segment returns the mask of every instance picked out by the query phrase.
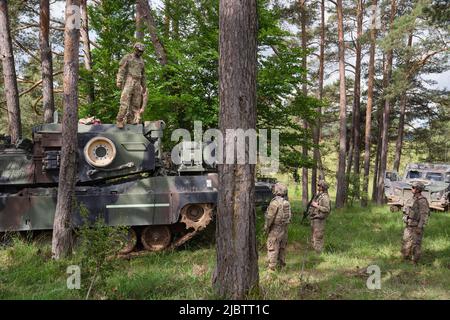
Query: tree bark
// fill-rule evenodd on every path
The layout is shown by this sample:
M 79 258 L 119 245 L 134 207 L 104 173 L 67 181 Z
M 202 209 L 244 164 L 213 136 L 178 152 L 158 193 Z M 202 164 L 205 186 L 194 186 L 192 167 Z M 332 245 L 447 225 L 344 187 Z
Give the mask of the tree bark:
M 321 166 L 319 165 L 320 161 L 320 156 L 319 147 L 321 131 L 321 119 L 322 111 L 320 106 L 318 110 L 319 116 L 313 130 L 314 147 L 313 154 L 314 166 L 312 170 L 311 183 L 311 188 L 313 196 L 317 193 L 317 184 L 318 180 L 317 175 L 317 169 L 322 170 Z M 323 95 L 324 71 L 324 61 L 325 39 L 325 0 L 321 0 L 321 13 L 320 36 L 319 59 L 318 82 L 318 89 L 317 98 L 322 101 Z M 318 179 L 324 179 L 321 173 Z
M 2 63 L 2 69 L 4 80 L 4 89 L 6 98 L 6 102 L 8 114 L 9 134 L 10 134 L 12 143 L 16 143 L 20 139 L 22 135 L 21 120 L 18 91 L 16 76 L 14 57 L 10 29 L 8 11 L 8 5 L 6 0 L 0 0 L 0 52 Z
M 377 122 L 379 130 L 377 137 L 378 144 L 377 142 L 376 147 L 376 154 L 374 166 L 373 188 L 372 193 L 372 201 L 376 202 L 378 184 L 377 186 L 377 184 L 380 165 L 379 162 L 380 162 L 381 150 L 381 145 L 382 123 L 382 119 L 383 115 L 382 110 L 383 110 L 380 106 L 377 111 Z
M 57 203 L 53 228 L 52 251 L 52 255 L 54 259 L 59 259 L 66 256 L 71 253 L 72 243 L 72 237 L 71 218 L 75 200 L 74 192 L 77 174 L 77 166 L 76 166 L 78 146 L 77 140 L 78 122 L 78 96 L 79 56 L 79 42 L 80 32 L 76 25 L 79 11 L 80 0 L 66 0 L 64 44 L 64 63 L 63 104 L 64 110 L 62 124 L 62 139 L 61 160 L 59 178 L 60 183 L 58 187 Z M 75 10 L 78 6 L 78 12 Z
M 391 102 L 389 97 L 385 96 L 385 102 L 383 114 L 383 122 L 382 133 L 380 143 L 381 143 L 380 166 L 378 175 L 377 179 L 377 183 L 376 204 L 384 204 L 384 178 L 386 170 L 387 164 L 388 145 L 389 139 L 388 133 L 389 129 L 389 122 L 391 107 Z M 385 95 L 390 82 L 392 70 L 393 54 L 393 49 L 388 49 L 387 53 L 387 57 L 386 74 L 384 86 L 384 93 Z M 392 0 L 391 2 L 390 23 L 391 28 L 396 14 L 397 7 L 396 6 L 396 0 Z
M 362 193 L 361 204 L 364 208 L 368 203 L 368 190 L 370 170 L 370 158 L 371 136 L 372 108 L 373 110 L 373 91 L 374 87 L 375 65 L 375 61 L 376 37 L 377 33 L 376 26 L 377 4 L 377 0 L 373 0 L 372 5 L 372 17 L 370 35 L 370 50 L 369 57 L 368 84 L 367 103 L 366 110 L 365 133 L 365 141 L 364 164 L 363 195 Z
M 40 48 L 42 80 L 42 96 L 44 115 L 44 123 L 52 123 L 55 109 L 54 107 L 53 78 L 52 54 L 49 39 L 49 31 L 50 11 L 49 0 L 40 0 Z
M 143 41 L 144 39 L 144 22 L 143 18 L 145 14 L 143 11 L 142 5 L 141 1 L 136 1 L 135 17 L 136 27 L 136 31 L 135 36 L 138 41 Z
M 394 171 L 399 172 L 399 169 L 402 151 L 403 144 L 404 130 L 405 119 L 407 100 L 407 89 L 401 95 L 400 105 L 399 124 L 397 137 L 395 154 L 394 167 L 393 166 Z M 408 38 L 408 47 L 411 48 L 412 44 L 413 34 L 411 33 Z M 409 71 L 410 59 L 408 59 L 405 64 Z M 409 81 L 409 77 L 407 77 L 407 81 Z
M 168 39 L 170 34 L 170 25 L 171 13 L 170 15 L 171 9 L 171 4 L 170 0 L 165 0 L 164 3 L 164 34 L 166 39 Z
M 355 52 L 356 56 L 355 67 L 355 76 L 354 89 L 353 110 L 354 117 L 353 130 L 353 152 L 354 156 L 353 161 L 355 180 L 353 181 L 357 184 L 354 186 L 355 194 L 355 198 L 359 199 L 360 193 L 360 187 L 359 183 L 360 175 L 360 139 L 361 135 L 360 124 L 361 117 L 360 112 L 360 92 L 361 70 L 361 53 L 362 49 L 361 44 L 361 38 L 363 34 L 363 0 L 357 0 L 357 37 L 355 45 Z
M 81 0 L 81 5 L 82 23 L 80 33 L 81 31 L 81 37 L 83 42 L 84 64 L 85 68 L 88 73 L 87 81 L 88 89 L 88 93 L 87 100 L 89 104 L 93 103 L 95 99 L 95 94 L 94 83 L 92 75 L 92 61 L 90 45 L 89 34 L 89 22 L 87 8 L 87 0 Z
M 152 14 L 151 9 L 147 0 L 137 0 L 142 8 L 143 18 L 146 23 L 149 30 L 150 35 L 152 43 L 155 49 L 156 54 L 161 65 L 167 65 L 168 61 L 167 54 L 165 49 L 157 33 L 156 24 Z
M 299 0 L 300 21 L 301 27 L 301 41 L 302 49 L 306 54 L 307 46 L 307 37 L 306 24 L 307 20 L 306 9 L 306 0 Z M 306 207 L 309 201 L 308 188 L 308 168 L 304 166 L 302 168 L 302 203 L 303 207 Z M 306 80 L 302 84 L 302 94 L 306 97 L 308 94 L 308 90 Z M 305 54 L 302 60 L 302 66 L 303 70 L 307 71 L 307 55 Z M 302 146 L 302 155 L 305 160 L 308 156 L 308 150 L 307 146 Z M 306 120 L 303 120 L 303 129 L 306 131 L 308 128 L 308 124 Z
M 256 216 L 254 202 L 254 190 L 255 164 L 218 164 L 219 183 L 220 187 L 218 196 L 216 234 L 217 245 L 216 250 L 217 265 L 213 278 L 213 285 L 220 296 L 235 299 L 243 299 L 250 290 L 258 286 L 259 279 L 258 270 L 258 258 L 256 242 Z M 228 146 L 233 141 L 227 141 L 226 130 L 240 128 L 244 130 L 256 128 L 256 81 L 257 59 L 257 9 L 256 0 L 221 0 L 219 10 L 219 50 L 220 54 L 219 63 L 219 95 L 220 103 L 219 126 L 224 137 L 223 154 Z M 246 142 L 246 155 L 250 154 Z
M 339 63 L 340 97 L 339 101 L 340 105 L 339 120 L 340 127 L 339 136 L 339 154 L 337 178 L 336 208 L 341 208 L 345 205 L 346 185 L 345 165 L 346 159 L 346 90 L 345 67 L 345 46 L 344 39 L 343 16 L 342 0 L 337 0 L 338 33 L 338 49 Z

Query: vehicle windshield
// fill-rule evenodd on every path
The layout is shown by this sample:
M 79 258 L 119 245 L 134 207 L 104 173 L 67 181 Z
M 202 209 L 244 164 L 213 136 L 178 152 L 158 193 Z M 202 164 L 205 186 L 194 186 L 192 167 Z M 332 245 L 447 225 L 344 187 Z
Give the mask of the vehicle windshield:
M 434 172 L 427 172 L 425 176 L 425 179 L 433 181 L 443 181 L 443 175 L 442 173 Z
M 421 178 L 421 172 L 413 170 L 409 171 L 408 170 L 407 177 L 409 179 L 416 179 Z
M 409 172 L 408 170 L 407 177 L 409 179 L 423 179 L 433 181 L 444 181 L 444 177 L 443 173 L 437 172 L 423 172 L 414 170 L 410 170 Z

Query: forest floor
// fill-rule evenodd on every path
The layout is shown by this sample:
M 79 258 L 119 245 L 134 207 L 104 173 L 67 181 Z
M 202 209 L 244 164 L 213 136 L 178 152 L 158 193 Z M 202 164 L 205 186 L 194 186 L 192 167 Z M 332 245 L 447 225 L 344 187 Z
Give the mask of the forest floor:
M 390 213 L 387 207 L 353 208 L 332 211 L 326 225 L 325 250 L 322 254 L 313 253 L 308 244 L 310 226 L 300 224 L 300 201 L 293 199 L 293 205 L 295 216 L 289 228 L 289 242 L 287 252 L 287 267 L 282 271 L 268 273 L 265 266 L 266 253 L 262 229 L 264 217 L 262 212 L 258 211 L 257 231 L 259 260 L 260 291 L 252 295 L 250 299 L 450 299 L 450 214 L 437 212 L 432 214 L 424 235 L 422 260 L 417 266 L 401 260 L 400 248 L 403 226 L 400 212 Z M 101 290 L 94 290 L 93 299 L 217 299 L 211 287 L 211 276 L 215 263 L 215 250 L 213 242 L 201 237 L 182 248 L 169 252 L 154 253 L 129 260 L 119 260 Z M 84 299 L 83 290 L 68 290 L 66 286 L 66 267 L 71 264 L 71 260 L 54 261 L 50 260 L 50 243 L 39 241 L 15 240 L 12 245 L 0 247 L 0 299 Z M 381 290 L 369 290 L 366 284 L 369 276 L 367 267 L 375 264 L 381 269 Z

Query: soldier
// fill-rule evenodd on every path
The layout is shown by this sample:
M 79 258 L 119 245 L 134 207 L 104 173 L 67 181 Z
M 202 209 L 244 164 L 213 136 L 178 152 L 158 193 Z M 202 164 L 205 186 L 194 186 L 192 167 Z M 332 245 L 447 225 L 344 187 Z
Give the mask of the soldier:
M 287 194 L 287 187 L 280 183 L 276 183 L 273 189 L 275 196 L 271 201 L 266 212 L 264 230 L 268 236 L 267 241 L 267 250 L 268 268 L 273 271 L 277 266 L 282 267 L 286 266 L 285 259 L 285 250 L 287 245 L 288 231 L 288 225 L 291 219 L 291 212 L 290 203 L 284 198 Z
M 330 199 L 328 193 L 328 185 L 325 181 L 321 180 L 318 183 L 318 192 L 311 202 L 308 212 L 308 216 L 311 221 L 311 227 L 312 235 L 311 240 L 314 250 L 318 253 L 322 252 L 324 244 L 325 221 L 328 216 L 330 212 Z
M 141 42 L 134 45 L 134 53 L 127 54 L 120 62 L 119 69 L 117 76 L 117 87 L 122 89 L 119 111 L 117 115 L 117 128 L 123 128 L 124 123 L 135 124 L 139 123 L 146 104 L 145 99 L 147 95 L 144 61 L 142 57 L 144 50 L 144 46 Z
M 412 183 L 413 203 L 412 207 L 406 207 L 403 217 L 403 220 L 406 225 L 404 230 L 402 250 L 401 251 L 402 255 L 405 260 L 412 260 L 415 264 L 419 261 L 421 254 L 421 244 L 423 236 L 423 230 L 428 220 L 429 214 L 429 207 L 428 200 L 421 194 L 424 189 L 424 184 L 420 182 Z

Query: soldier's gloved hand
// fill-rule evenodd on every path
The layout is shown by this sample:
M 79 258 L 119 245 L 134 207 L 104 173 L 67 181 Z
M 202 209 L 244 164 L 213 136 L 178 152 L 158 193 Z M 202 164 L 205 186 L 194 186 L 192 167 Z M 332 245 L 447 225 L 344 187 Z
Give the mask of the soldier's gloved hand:
M 402 219 L 404 223 L 407 223 L 408 219 L 408 216 L 407 215 L 403 215 Z

